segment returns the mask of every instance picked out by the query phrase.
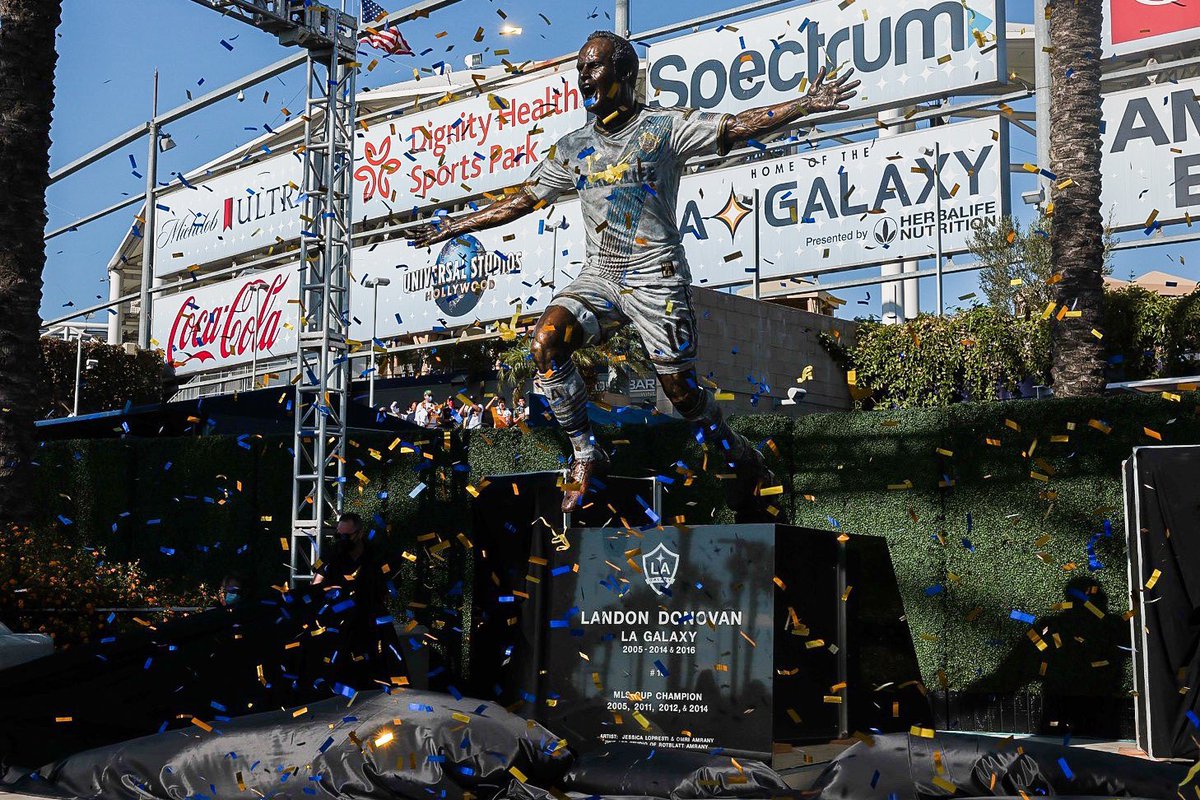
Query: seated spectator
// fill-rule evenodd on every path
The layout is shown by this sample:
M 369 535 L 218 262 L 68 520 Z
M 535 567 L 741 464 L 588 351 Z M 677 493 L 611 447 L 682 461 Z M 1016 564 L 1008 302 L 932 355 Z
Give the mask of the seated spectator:
M 473 396 L 470 403 L 462 410 L 463 428 L 469 430 L 481 428 L 483 415 L 481 406 L 476 402 Z
M 503 398 L 499 398 L 496 405 L 492 410 L 494 423 L 494 427 L 498 429 L 511 427 L 513 424 L 513 415 L 511 410 L 507 408 L 506 402 Z

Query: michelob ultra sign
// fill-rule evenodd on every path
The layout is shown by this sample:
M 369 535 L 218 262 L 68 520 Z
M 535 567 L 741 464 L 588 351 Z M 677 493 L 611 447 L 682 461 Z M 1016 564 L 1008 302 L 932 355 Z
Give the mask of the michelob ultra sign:
M 822 1 L 653 44 L 648 53 L 647 102 L 656 107 L 684 106 L 735 113 L 748 108 L 796 99 L 804 82 L 813 78 L 823 66 L 855 68 L 863 84 L 849 114 L 869 109 L 902 105 L 930 97 L 964 91 L 977 94 L 981 88 L 1005 82 L 1004 0 L 941 0 L 893 0 L 866 6 L 837 0 Z

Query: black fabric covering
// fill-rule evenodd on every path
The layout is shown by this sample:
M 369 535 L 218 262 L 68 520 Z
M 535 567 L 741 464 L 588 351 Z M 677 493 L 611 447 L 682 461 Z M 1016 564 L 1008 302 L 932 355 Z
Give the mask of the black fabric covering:
M 361 693 L 352 704 L 347 698 L 331 698 L 307 707 L 303 714 L 288 710 L 252 715 L 220 725 L 210 732 L 195 728 L 171 731 L 73 755 L 0 788 L 79 799 L 273 797 L 282 793 L 292 797 L 397 798 L 457 800 L 469 793 L 486 800 L 505 790 L 517 771 L 530 781 L 552 786 L 570 765 L 572 756 L 565 744 L 547 730 L 497 707 L 474 699 L 411 691 Z M 375 743 L 390 732 L 392 741 Z
M 0 672 L 0 766 L 32 768 L 83 750 L 190 725 L 192 716 L 210 722 L 273 709 L 287 708 L 361 690 L 377 690 L 381 681 L 406 675 L 406 663 L 416 652 L 428 650 L 416 634 L 398 637 L 390 620 L 376 616 L 377 608 L 347 604 L 354 597 L 343 588 L 315 587 L 241 607 L 219 608 L 59 653 Z
M 738 759 L 736 766 L 731 757 L 702 751 L 648 749 L 643 746 L 612 744 L 581 756 L 563 778 L 561 786 L 570 792 L 586 795 L 619 796 L 645 796 L 683 800 L 724 797 L 767 797 L 791 792 L 782 778 L 762 762 Z
M 560 472 L 536 472 L 486 477 L 488 481 L 472 504 L 474 540 L 477 546 L 474 580 L 476 626 L 472 634 L 468 690 L 482 697 L 489 697 L 534 717 L 544 712 L 545 706 L 537 703 L 536 697 L 545 696 L 545 676 L 541 670 L 547 660 L 549 604 L 549 593 L 529 584 L 530 558 L 548 558 L 554 554 L 553 531 L 547 525 L 562 526 Z M 572 526 L 603 527 L 621 515 L 629 519 L 647 519 L 638 498 L 650 502 L 652 487 L 647 481 L 610 475 L 595 483 L 583 506 L 572 513 Z
M 932 739 L 904 734 L 891 734 L 875 737 L 871 745 L 860 741 L 842 753 L 821 773 L 814 786 L 818 800 L 881 798 L 912 800 L 950 796 L 1019 796 L 1022 791 L 1031 798 L 1039 795 L 1174 798 L 1179 785 L 1188 772 L 1186 767 L 1036 741 L 956 734 L 939 733 Z M 955 787 L 951 790 L 939 781 L 947 781 Z
M 1134 630 L 1144 635 L 1144 649 L 1134 660 L 1143 715 L 1138 742 L 1153 756 L 1196 759 L 1200 754 L 1197 742 L 1200 737 L 1200 490 L 1200 447 L 1148 447 L 1135 450 L 1136 473 L 1126 470 L 1126 492 L 1136 513 L 1128 526 L 1134 592 L 1141 591 Z M 1156 569 L 1161 573 L 1151 588 L 1144 588 Z M 1134 644 L 1143 648 L 1141 637 Z

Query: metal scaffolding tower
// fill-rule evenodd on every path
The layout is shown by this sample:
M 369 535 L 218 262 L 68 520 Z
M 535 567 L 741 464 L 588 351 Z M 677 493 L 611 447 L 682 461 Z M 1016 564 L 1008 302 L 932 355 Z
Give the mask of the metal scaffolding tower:
M 293 498 L 290 556 L 292 585 L 312 578 L 312 566 L 320 557 L 322 532 L 341 510 L 345 476 L 346 422 L 349 382 L 348 350 L 355 86 L 358 21 L 355 16 L 306 0 L 192 0 L 276 35 L 282 43 L 307 48 L 307 97 L 303 159 L 300 307 L 294 405 Z

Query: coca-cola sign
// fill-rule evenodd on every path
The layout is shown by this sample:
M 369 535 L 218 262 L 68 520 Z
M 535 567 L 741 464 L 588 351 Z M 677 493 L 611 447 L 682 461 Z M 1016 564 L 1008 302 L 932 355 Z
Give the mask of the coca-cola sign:
M 256 349 L 260 359 L 293 353 L 296 347 L 296 304 L 287 301 L 297 299 L 298 278 L 295 265 L 159 299 L 155 304 L 153 325 L 157 346 L 164 350 L 166 360 L 181 374 L 226 367 L 252 360 Z

